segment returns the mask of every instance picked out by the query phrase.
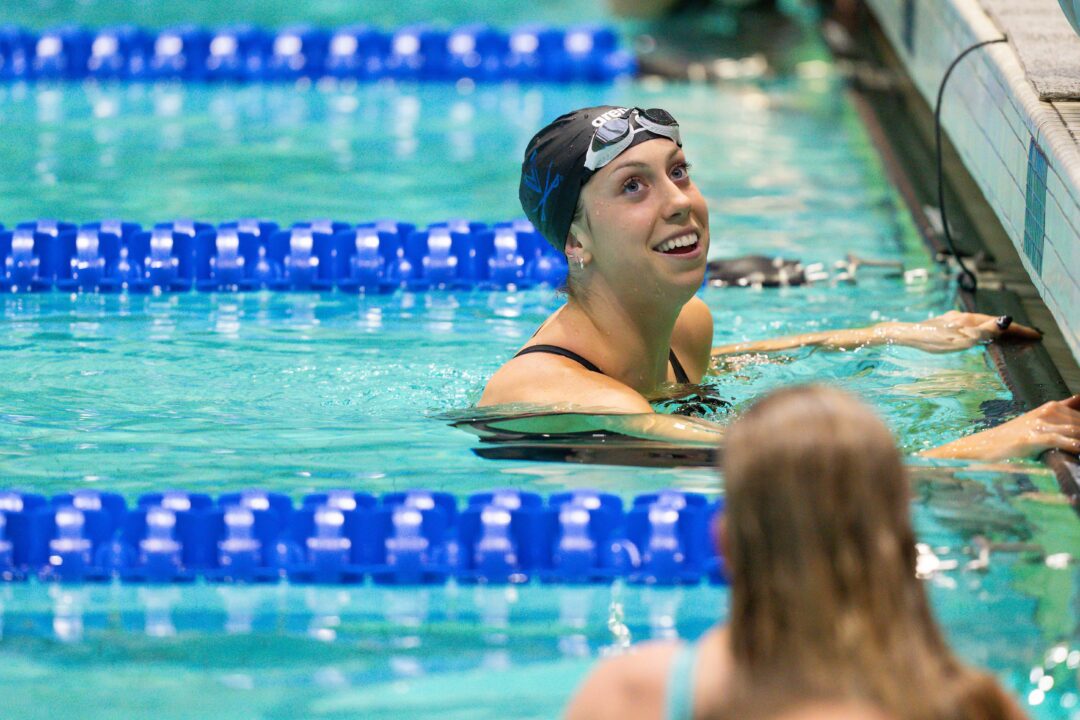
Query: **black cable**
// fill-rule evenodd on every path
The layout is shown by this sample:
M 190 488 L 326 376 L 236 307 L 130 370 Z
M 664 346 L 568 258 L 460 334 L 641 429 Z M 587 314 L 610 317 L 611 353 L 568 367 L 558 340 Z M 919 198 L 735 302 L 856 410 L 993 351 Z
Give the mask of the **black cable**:
M 944 237 L 949 250 L 962 270 L 958 280 L 961 289 L 972 293 L 976 291 L 978 283 L 976 275 L 965 265 L 956 249 L 948 224 L 944 194 L 943 164 L 941 134 L 941 121 L 940 117 L 944 91 L 948 80 L 951 74 L 960 61 L 970 53 L 986 45 L 1007 42 L 1006 36 L 997 39 L 980 42 L 967 48 L 953 60 L 943 77 L 938 91 L 935 109 L 935 139 L 939 208 Z

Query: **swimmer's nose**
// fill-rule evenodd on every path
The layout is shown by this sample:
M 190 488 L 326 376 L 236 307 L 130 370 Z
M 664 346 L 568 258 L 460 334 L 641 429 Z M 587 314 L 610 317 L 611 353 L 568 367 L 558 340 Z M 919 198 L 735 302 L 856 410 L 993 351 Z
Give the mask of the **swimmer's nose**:
M 689 215 L 691 207 L 690 199 L 682 187 L 673 182 L 666 182 L 666 191 L 667 193 L 664 217 L 668 220 L 678 221 L 682 221 Z

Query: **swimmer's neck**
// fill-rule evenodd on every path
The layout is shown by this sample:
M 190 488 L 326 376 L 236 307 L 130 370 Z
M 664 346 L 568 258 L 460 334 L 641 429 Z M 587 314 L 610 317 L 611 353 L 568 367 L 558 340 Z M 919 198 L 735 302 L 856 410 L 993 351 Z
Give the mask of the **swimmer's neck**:
M 584 293 L 569 299 L 559 315 L 560 330 L 569 334 L 575 344 L 579 344 L 591 353 L 591 357 L 608 375 L 646 396 L 653 394 L 666 382 L 673 330 L 685 300 L 658 297 L 654 294 L 639 293 L 631 296 L 617 296 L 607 287 L 597 284 Z

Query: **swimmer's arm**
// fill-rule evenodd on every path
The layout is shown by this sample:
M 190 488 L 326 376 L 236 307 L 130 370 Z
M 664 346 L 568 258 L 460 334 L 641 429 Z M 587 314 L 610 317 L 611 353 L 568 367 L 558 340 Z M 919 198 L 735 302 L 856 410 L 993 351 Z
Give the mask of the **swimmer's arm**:
M 703 420 L 656 413 L 644 397 L 624 384 L 600 374 L 584 371 L 574 362 L 559 357 L 530 355 L 516 358 L 508 363 L 493 376 L 479 402 L 479 407 L 509 404 L 519 407 L 525 405 L 545 408 L 573 419 L 573 427 L 542 425 L 551 422 L 551 415 L 501 421 L 496 425 L 500 429 L 533 432 L 576 432 L 592 430 L 604 430 L 644 439 L 683 444 L 716 446 L 723 436 L 723 427 Z M 534 423 L 527 427 L 522 423 Z
M 917 348 L 925 351 L 939 353 L 965 349 L 979 343 L 986 343 L 1005 337 L 1020 340 L 1038 340 L 1042 336 L 1037 330 L 1015 323 L 1003 330 L 998 326 L 996 317 L 982 314 L 951 311 L 940 316 L 919 322 L 885 322 L 862 328 L 823 331 L 716 347 L 712 351 L 712 357 L 734 354 L 767 353 L 809 346 L 814 346 L 834 350 L 850 350 L 877 345 L 892 344 Z
M 562 404 L 549 407 L 550 412 L 531 413 L 488 421 L 487 426 L 494 430 L 542 435 L 546 433 L 584 433 L 605 431 L 640 439 L 684 445 L 694 445 L 713 448 L 719 445 L 724 435 L 724 427 L 705 420 L 657 413 L 642 398 L 639 404 L 631 398 L 620 399 L 609 396 L 606 404 L 585 406 Z
M 853 329 L 807 333 L 755 341 L 751 341 L 713 347 L 711 353 L 714 358 L 726 355 L 768 353 L 810 346 L 814 346 L 837 350 L 853 349 L 878 344 L 872 332 L 873 328 Z
M 595 416 L 601 429 L 642 439 L 681 444 L 690 444 L 711 447 L 716 447 L 724 437 L 724 427 L 702 419 L 656 413 L 651 408 L 646 412 L 631 414 L 599 414 Z
M 1033 457 L 1047 450 L 1055 449 L 1080 455 L 1080 394 L 1064 400 L 1049 402 L 1014 419 L 997 426 L 923 452 L 919 455 L 934 458 L 996 460 L 1020 457 Z

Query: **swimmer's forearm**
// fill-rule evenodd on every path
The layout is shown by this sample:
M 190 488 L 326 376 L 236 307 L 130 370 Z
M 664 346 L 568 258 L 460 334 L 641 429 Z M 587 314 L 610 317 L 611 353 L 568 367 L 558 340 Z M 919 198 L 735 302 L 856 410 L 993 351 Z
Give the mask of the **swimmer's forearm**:
M 1024 457 L 1030 454 L 1016 449 L 1009 445 L 999 444 L 988 442 L 984 433 L 977 433 L 942 445 L 918 452 L 917 456 L 929 458 L 963 460 L 977 460 L 990 461 L 1003 460 L 1015 457 Z
M 603 418 L 603 429 L 642 439 L 676 443 L 689 443 L 715 447 L 725 435 L 723 426 L 699 419 L 656 413 L 642 414 L 597 416 Z
M 1010 458 L 1035 457 L 1048 450 L 1054 450 L 1075 454 L 1080 453 L 1080 394 L 1061 401 L 1048 402 L 998 426 L 978 432 L 921 453 L 923 457 L 940 458 L 986 460 L 990 461 Z
M 477 433 L 484 437 L 488 430 L 498 432 L 523 433 L 531 435 L 560 434 L 585 434 L 604 431 L 641 439 L 682 444 L 690 444 L 714 447 L 720 443 L 724 432 L 723 426 L 700 419 L 646 412 L 613 412 L 608 410 L 582 409 L 580 412 L 556 412 L 495 418 L 486 422 L 486 429 Z
M 711 350 L 713 357 L 732 354 L 767 353 L 810 346 L 814 346 L 834 350 L 849 350 L 886 343 L 890 340 L 884 324 L 863 328 L 822 331 L 715 347 Z
M 975 459 L 976 456 L 964 441 L 965 439 L 947 443 L 947 444 L 916 453 L 919 457 L 949 459 Z
M 713 348 L 712 357 L 734 354 L 766 353 L 807 346 L 815 346 L 837 350 L 851 350 L 875 345 L 892 344 L 914 348 L 933 353 L 954 352 L 1007 337 L 1019 341 L 1038 341 L 1042 336 L 1038 330 L 1013 322 L 1010 316 L 994 317 L 977 313 L 950 311 L 939 316 L 916 322 L 887 321 L 863 328 L 824 331 L 755 342 L 742 343 Z

